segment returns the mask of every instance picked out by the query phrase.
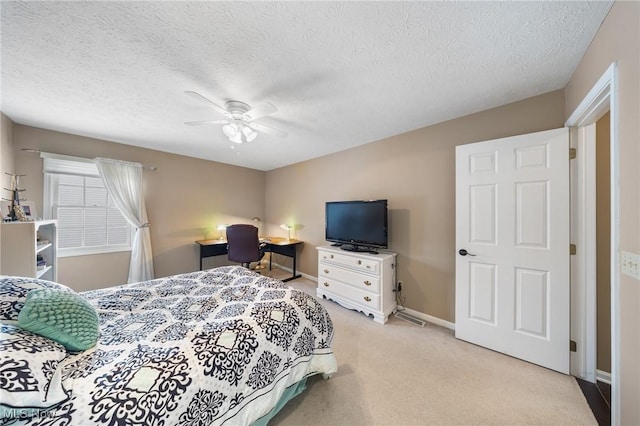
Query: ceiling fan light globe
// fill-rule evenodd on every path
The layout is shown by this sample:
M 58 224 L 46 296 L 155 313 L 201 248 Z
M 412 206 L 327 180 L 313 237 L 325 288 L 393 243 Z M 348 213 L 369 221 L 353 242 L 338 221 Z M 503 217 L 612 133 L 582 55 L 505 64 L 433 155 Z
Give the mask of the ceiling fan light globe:
M 250 142 L 254 140 L 257 136 L 257 132 L 254 131 L 254 130 L 247 126 L 243 127 L 242 132 L 242 133 L 244 137 L 245 137 L 247 142 Z
M 243 137 L 241 132 L 238 132 L 234 135 L 229 137 L 229 140 L 234 143 L 241 144 L 245 141 Z
M 238 134 L 238 126 L 234 123 L 227 123 L 229 124 L 225 124 L 222 128 L 225 135 L 230 139 Z

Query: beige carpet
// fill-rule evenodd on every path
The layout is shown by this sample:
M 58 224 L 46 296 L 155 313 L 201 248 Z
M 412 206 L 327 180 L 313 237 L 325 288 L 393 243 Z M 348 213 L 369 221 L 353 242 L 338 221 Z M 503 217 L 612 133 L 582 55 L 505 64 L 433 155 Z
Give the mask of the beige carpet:
M 364 315 L 341 307 L 333 302 L 324 300 L 323 304 L 329 312 L 335 326 L 334 350 L 338 363 L 338 371 L 328 382 L 317 376 L 308 380 L 306 391 L 291 401 L 272 421 L 270 425 L 516 425 L 598 425 L 576 382 L 573 378 L 455 339 L 452 331 L 435 325 L 420 327 L 392 316 L 387 325 L 380 325 Z M 302 278 L 287 283 L 315 295 L 315 282 Z M 273 272 L 275 276 L 282 276 L 283 271 Z

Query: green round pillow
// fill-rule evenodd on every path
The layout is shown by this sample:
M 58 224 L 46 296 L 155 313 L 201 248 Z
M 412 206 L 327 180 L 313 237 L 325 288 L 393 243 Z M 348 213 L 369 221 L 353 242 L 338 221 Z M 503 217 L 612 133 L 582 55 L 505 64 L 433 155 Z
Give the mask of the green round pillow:
M 84 351 L 96 345 L 99 334 L 99 320 L 96 310 L 88 302 L 75 292 L 66 291 L 49 288 L 42 288 L 29 291 L 24 306 L 21 310 L 18 319 L 18 325 L 22 328 L 32 332 L 49 338 L 61 344 L 71 351 Z

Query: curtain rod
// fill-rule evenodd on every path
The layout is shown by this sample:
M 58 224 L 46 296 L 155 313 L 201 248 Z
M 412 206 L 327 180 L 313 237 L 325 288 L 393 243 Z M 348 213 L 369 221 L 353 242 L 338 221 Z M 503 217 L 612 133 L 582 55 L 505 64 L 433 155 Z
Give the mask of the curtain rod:
M 32 153 L 36 153 L 55 156 L 64 157 L 74 158 L 87 161 L 88 162 L 93 162 L 93 159 L 83 157 L 71 156 L 60 154 L 43 151 L 37 149 L 29 148 L 21 148 L 22 151 Z M 154 165 L 147 165 L 140 163 L 142 168 L 152 171 L 157 171 L 158 167 Z M 117 161 L 122 161 L 121 159 Z

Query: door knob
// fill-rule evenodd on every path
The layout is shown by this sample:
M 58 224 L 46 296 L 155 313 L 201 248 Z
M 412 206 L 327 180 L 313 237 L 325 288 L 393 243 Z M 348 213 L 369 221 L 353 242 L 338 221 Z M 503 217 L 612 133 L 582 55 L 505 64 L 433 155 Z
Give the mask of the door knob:
M 477 256 L 474 254 L 469 253 L 466 249 L 460 249 L 458 253 L 463 256 L 469 255 L 470 256 Z

